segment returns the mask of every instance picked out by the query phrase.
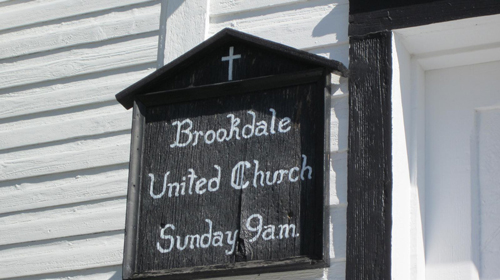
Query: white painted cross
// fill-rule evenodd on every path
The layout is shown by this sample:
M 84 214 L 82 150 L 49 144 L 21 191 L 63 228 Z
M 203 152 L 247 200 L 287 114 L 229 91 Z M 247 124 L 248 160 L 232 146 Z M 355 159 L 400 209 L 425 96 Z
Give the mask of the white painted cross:
M 228 76 L 228 80 L 231 81 L 233 77 L 232 78 L 233 66 L 233 60 L 241 58 L 241 55 L 234 55 L 234 48 L 232 45 L 229 50 L 229 56 L 222 57 L 221 61 L 229 61 Z

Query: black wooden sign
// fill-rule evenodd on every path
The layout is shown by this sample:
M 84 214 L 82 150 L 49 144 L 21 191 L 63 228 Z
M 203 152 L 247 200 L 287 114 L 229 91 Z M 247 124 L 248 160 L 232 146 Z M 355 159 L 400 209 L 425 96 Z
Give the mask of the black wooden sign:
M 134 100 L 134 110 L 123 279 L 159 277 L 167 279 L 192 278 L 319 267 L 327 265 L 328 261 L 324 230 L 325 160 L 325 103 L 329 93 L 326 77 L 332 72 L 331 67 L 305 60 L 311 55 L 296 51 L 299 62 L 287 59 L 291 52 L 286 48 L 273 53 L 276 44 L 226 30 L 223 34 L 195 50 L 169 71 L 158 74 L 127 92 L 117 95 L 118 100 L 126 106 L 127 100 Z M 277 74 L 261 76 L 267 71 L 275 71 L 272 67 L 258 72 L 259 58 L 275 56 L 274 62 L 286 61 L 289 65 Z M 173 76 L 176 82 L 165 83 Z M 260 63 L 270 64 L 269 58 Z M 138 94 L 139 89 L 148 89 Z

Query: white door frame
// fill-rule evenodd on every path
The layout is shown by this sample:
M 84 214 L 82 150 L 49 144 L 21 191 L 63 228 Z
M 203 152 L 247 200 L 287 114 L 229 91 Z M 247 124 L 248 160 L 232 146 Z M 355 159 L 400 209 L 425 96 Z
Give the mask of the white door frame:
M 393 195 L 392 262 L 392 279 L 425 279 L 425 197 L 425 71 L 500 60 L 500 33 L 497 28 L 500 24 L 500 15 L 493 15 L 446 22 L 402 29 L 393 30 L 392 97 L 392 120 L 393 130 L 392 134 L 393 156 Z M 471 263 L 478 265 L 479 244 L 471 243 Z M 472 230 L 479 227 L 471 225 Z

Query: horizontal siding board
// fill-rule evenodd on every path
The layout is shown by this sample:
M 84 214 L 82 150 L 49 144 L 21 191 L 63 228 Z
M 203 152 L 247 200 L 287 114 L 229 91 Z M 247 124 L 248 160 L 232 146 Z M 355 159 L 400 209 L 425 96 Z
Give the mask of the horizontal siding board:
M 30 89 L 10 94 L 0 94 L 0 119 L 25 115 L 78 106 L 115 100 L 115 94 L 148 75 L 155 69 L 150 67 L 149 69 L 123 73 L 91 79 L 52 86 Z
M 35 127 L 67 122 L 88 118 L 92 116 L 104 116 L 110 114 L 126 112 L 126 110 L 115 101 L 113 102 L 93 104 L 85 106 L 56 111 L 48 112 L 44 114 L 38 114 L 18 117 L 14 119 L 7 119 L 0 123 L 0 133 L 23 129 L 29 129 Z
M 67 47 L 96 42 L 154 31 L 159 29 L 160 4 L 151 6 L 119 12 L 114 12 L 95 17 L 78 20 L 73 21 L 41 26 L 8 33 L 0 34 L 0 59 L 12 57 Z
M 110 231 L 123 230 L 125 223 L 125 213 L 126 199 L 122 198 L 114 200 L 96 203 L 88 203 L 83 205 L 68 207 L 60 207 L 55 209 L 35 211 L 8 215 L 0 217 L 0 246 L 5 245 L 60 238 L 74 236 Z
M 297 2 L 303 2 L 308 0 L 255 0 L 251 1 L 237 0 L 238 1 L 230 0 L 219 0 L 215 1 L 210 1 L 210 7 L 211 17 L 233 13 L 240 13 L 245 11 L 266 9 L 277 6 L 289 4 Z
M 346 41 L 345 43 L 332 44 L 326 45 L 316 46 L 312 48 L 308 49 L 303 49 L 305 50 L 311 53 L 312 53 L 331 59 L 336 60 L 342 63 L 347 66 L 348 64 L 349 66 L 349 59 L 348 61 L 349 55 L 349 45 Z
M 32 183 L 28 183 L 24 182 L 19 184 L 1 187 L 0 190 L 0 214 L 64 205 L 113 198 L 127 195 L 127 186 L 128 168 L 121 169 L 87 175 L 81 175 L 59 180 L 43 181 Z
M 25 158 L 35 158 L 41 155 L 50 155 L 63 154 L 75 152 L 82 152 L 101 147 L 113 146 L 122 143 L 126 143 L 130 142 L 130 134 L 126 132 L 117 132 L 119 133 L 108 134 L 104 136 L 99 136 L 83 138 L 75 140 L 63 141 L 56 143 L 52 143 L 33 146 L 17 149 L 13 149 L 1 152 L 0 162 L 8 162 Z M 4 186 L 4 183 L 0 183 L 0 186 Z
M 349 8 L 347 4 L 328 4 L 330 1 L 317 1 L 297 4 L 297 7 L 291 6 L 290 10 L 262 15 L 258 13 L 254 15 L 227 17 L 220 17 L 215 20 L 212 18 L 209 33 L 214 34 L 226 27 L 230 27 L 245 32 L 300 49 L 308 49 L 323 45 L 338 44 L 344 44 L 348 40 L 347 27 Z M 315 6 L 310 6 L 314 4 L 318 4 Z
M 100 72 L 113 69 L 152 62 L 156 62 L 157 56 L 158 35 L 116 43 L 75 49 L 71 50 L 13 62 L 9 63 L 4 63 L 1 68 L 7 70 L 0 71 L 0 88 L 6 88 L 45 81 L 65 78 L 78 75 L 88 74 L 94 72 Z
M 22 157 L 4 160 L 0 160 L 0 181 L 4 181 L 44 175 L 71 171 L 119 164 L 128 162 L 129 158 L 129 143 L 130 139 L 128 135 L 120 140 L 120 141 L 108 146 L 100 146 L 96 148 L 78 150 L 59 153 L 43 153 L 33 157 Z
M 320 269 L 299 271 L 295 272 L 265 273 L 265 280 L 283 280 L 287 279 L 304 280 L 345 280 L 345 260 L 343 261 L 332 260 L 331 266 L 324 270 Z M 122 280 L 121 266 L 112 266 L 108 267 L 100 268 L 50 274 L 45 274 L 42 279 L 47 280 L 66 280 L 70 279 L 87 280 Z M 251 280 L 262 279 L 264 275 L 244 275 L 237 278 L 240 280 Z M 15 280 L 40 280 L 40 276 L 30 276 L 17 278 Z
M 0 248 L 0 279 L 9 279 L 16 277 L 52 273 L 75 270 L 80 270 L 99 267 L 106 267 L 116 265 L 120 265 L 122 261 L 123 241 L 123 233 L 110 233 L 106 234 L 98 234 L 79 238 L 20 247 L 12 247 L 5 249 Z
M 90 0 L 86 1 L 74 0 L 61 0 L 55 1 L 43 0 L 41 1 L 28 1 L 6 7 L 2 9 L 2 17 L 0 17 L 0 30 L 4 30 L 42 23 L 59 19 L 76 16 L 109 9 L 131 5 L 150 2 L 158 0 L 123 0 L 119 1 L 111 0 Z
M 251 1 L 239 0 L 219 0 L 215 1 L 210 1 L 210 9 L 212 17 L 223 15 L 239 13 L 255 10 L 262 10 L 285 5 L 288 5 L 299 2 L 315 2 L 310 0 L 255 0 Z M 347 0 L 340 0 L 342 1 L 337 1 L 337 3 L 347 3 Z
M 126 111 L 122 108 L 122 112 L 107 114 L 109 115 L 93 115 L 80 119 L 76 119 L 68 121 L 51 123 L 44 125 L 0 132 L 0 150 L 32 145 L 64 140 L 72 139 L 80 137 L 96 135 L 127 130 L 131 128 L 132 111 Z
M 16 278 L 16 280 L 41 280 L 39 279 L 48 280 L 104 280 L 122 280 L 122 275 L 121 271 L 123 266 L 114 266 L 98 268 L 89 269 L 73 271 L 69 271 L 57 273 L 45 274 L 42 276 L 37 275 L 35 276 L 28 276 L 24 277 Z

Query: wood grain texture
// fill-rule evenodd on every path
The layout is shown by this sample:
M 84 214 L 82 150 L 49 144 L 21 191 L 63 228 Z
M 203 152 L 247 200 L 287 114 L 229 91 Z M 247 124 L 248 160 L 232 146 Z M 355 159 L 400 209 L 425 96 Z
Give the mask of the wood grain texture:
M 28 115 L 6 120 L 0 123 L 0 133 L 9 133 L 9 131 L 26 129 L 60 123 L 62 124 L 71 121 L 76 121 L 94 116 L 104 116 L 108 114 L 112 114 L 123 113 L 119 106 L 110 102 L 108 103 L 104 103 L 92 104 L 75 108 L 70 108 L 58 111 L 54 111 L 40 114 Z M 43 136 L 47 138 L 51 136 Z
M 317 1 L 299 2 L 284 9 L 280 7 L 267 9 L 265 14 L 260 11 L 227 15 L 211 19 L 209 34 L 214 34 L 224 28 L 229 27 L 300 49 L 312 48 L 315 46 L 330 44 L 348 42 L 346 24 L 344 23 L 348 21 L 348 5 L 332 3 L 326 0 Z M 340 26 L 332 30 L 331 26 Z
M 349 136 L 348 181 L 347 236 L 347 258 L 346 279 L 350 280 L 359 279 L 391 279 L 391 251 L 392 201 L 391 122 L 391 32 L 383 32 L 360 37 L 351 37 L 349 93 Z
M 317 68 L 324 68 L 339 75 L 346 76 L 348 71 L 344 65 L 337 61 L 328 59 L 278 43 L 261 38 L 229 28 L 226 28 L 170 63 L 160 68 L 155 72 L 129 87 L 116 95 L 117 100 L 127 109 L 132 107 L 135 96 L 158 91 L 204 85 L 212 83 L 220 83 L 232 80 L 246 79 L 287 73 L 294 71 Z M 246 59 L 250 63 L 243 63 L 244 59 L 238 59 L 234 65 L 234 75 L 230 79 L 227 73 L 229 64 L 220 59 L 226 56 L 230 49 L 242 52 L 247 52 Z
M 211 17 L 214 18 L 220 16 L 224 16 L 230 14 L 235 14 L 249 12 L 260 11 L 260 13 L 264 14 L 269 11 L 280 10 L 285 11 L 290 8 L 288 6 L 307 1 L 312 2 L 312 5 L 322 5 L 313 2 L 321 2 L 317 0 L 256 0 L 252 1 L 236 0 L 217 0 L 215 1 L 211 1 L 210 4 Z M 345 0 L 338 0 L 340 1 L 331 2 L 329 3 L 336 4 L 346 4 L 349 2 Z
M 110 266 L 106 267 L 93 268 L 55 273 L 44 274 L 42 279 L 47 280 L 66 280 L 70 279 L 83 280 L 122 280 L 121 267 L 119 266 Z M 16 278 L 16 280 L 40 280 L 41 275 L 36 275 L 32 276 L 28 276 Z
M 226 0 L 218 0 L 216 1 L 211 1 L 210 4 L 211 17 L 215 17 L 229 14 L 233 14 L 251 11 L 260 10 L 264 13 L 271 8 L 274 8 L 294 4 L 298 2 L 304 2 L 309 0 L 264 0 L 244 1 L 240 0 L 236 1 Z M 348 3 L 345 1 L 338 1 L 338 3 Z M 283 10 L 286 10 L 286 7 L 282 7 Z
M 5 61 L 0 72 L 0 88 L 6 88 L 40 82 L 44 81 L 53 80 L 119 68 L 156 61 L 157 53 L 158 36 L 154 34 L 150 34 L 150 36 L 116 43 L 94 46 L 87 46 L 84 48 L 77 48 L 62 52 L 57 52 L 52 54 L 11 62 Z
M 149 274 L 153 272 L 182 268 L 218 265 L 226 266 L 240 263 L 243 269 L 247 261 L 279 261 L 298 256 L 306 256 L 319 262 L 323 256 L 322 229 L 322 193 L 322 181 L 323 141 L 318 135 L 323 127 L 322 121 L 322 111 L 309 107 L 324 108 L 321 87 L 314 83 L 269 90 L 260 90 L 255 93 L 151 108 L 146 116 L 142 178 L 147 178 L 145 174 L 155 174 L 154 186 L 162 183 L 164 172 L 172 172 L 169 182 L 179 181 L 189 168 L 193 168 L 198 177 L 213 178 L 215 164 L 221 168 L 220 187 L 216 192 L 203 195 L 189 194 L 171 197 L 169 190 L 161 199 L 153 200 L 150 196 L 150 178 L 141 182 L 140 208 L 139 217 L 147 217 L 138 220 L 137 256 L 136 273 Z M 227 121 L 226 114 L 236 114 L 243 124 L 252 122 L 246 110 L 256 111 L 257 119 L 270 118 L 269 108 L 276 109 L 278 121 L 288 115 L 294 122 L 292 136 L 279 135 L 213 144 L 214 148 L 205 150 L 206 144 L 202 143 L 195 147 L 169 149 L 164 143 L 172 143 L 175 131 L 165 130 L 172 121 L 188 117 L 196 121 L 196 129 L 222 128 Z M 255 160 L 260 162 L 260 170 L 271 170 L 300 166 L 304 159 L 303 155 L 307 156 L 307 165 L 313 166 L 312 180 L 304 180 L 299 183 L 283 182 L 282 186 L 256 186 L 240 191 L 231 188 L 231 170 L 242 159 L 257 164 Z M 222 247 L 194 248 L 183 251 L 175 249 L 167 254 L 157 252 L 158 232 L 166 223 L 175 226 L 175 235 L 184 236 L 190 234 L 207 233 L 206 218 L 213 222 L 213 231 L 234 232 L 238 237 L 238 245 L 229 255 L 227 246 Z M 262 223 L 275 225 L 276 231 L 274 241 L 253 240 L 248 218 L 257 213 L 263 217 Z M 283 234 L 277 225 L 293 224 L 301 237 L 297 238 Z M 248 178 L 252 178 L 256 174 L 249 171 Z M 170 246 L 161 240 L 161 246 Z M 271 159 L 267 156 L 272 153 L 276 153 Z M 168 199 L 169 203 L 161 202 Z
M 123 230 L 124 228 L 126 199 L 122 198 L 107 201 L 92 203 L 86 203 L 81 205 L 55 208 L 7 215 L 0 217 L 0 235 L 2 238 L 0 241 L 0 246 L 4 245 L 68 237 L 110 231 Z
M 123 164 L 106 168 L 101 168 L 97 170 L 101 172 L 92 171 L 78 170 L 78 175 L 69 177 L 68 176 L 61 178 L 50 178 L 50 180 L 41 180 L 41 179 L 29 181 L 24 179 L 16 184 L 8 184 L 0 187 L 0 214 L 30 210 L 41 208 L 62 206 L 62 205 L 114 198 L 126 195 L 126 181 L 128 168 Z M 29 197 L 29 203 L 26 202 Z
M 2 84 L 0 91 L 0 201 L 0 279 L 64 279 L 71 277 L 78 279 L 121 279 L 120 265 L 122 261 L 125 210 L 126 180 L 129 152 L 131 113 L 112 105 L 114 94 L 151 72 L 157 62 L 160 1 L 135 0 L 115 1 L 42 1 L 12 1 L 0 4 L 0 79 Z
M 154 1 L 155 0 L 124 0 L 119 2 L 111 0 L 94 0 L 88 1 L 68 0 L 59 0 L 55 1 L 26 1 L 20 2 L 16 5 L 12 5 L 2 8 L 2 16 L 0 19 L 0 30 L 4 30 L 16 28 L 53 21 L 59 19 L 71 17 L 114 8 L 142 3 Z M 29 17 L 25 16 L 29 14 Z
M 0 94 L 0 119 L 15 117 L 58 110 L 66 108 L 105 102 L 115 100 L 114 94 L 122 90 L 131 84 L 137 81 L 153 71 L 152 65 L 147 65 L 121 73 L 113 74 L 103 73 L 94 78 L 89 77 L 81 80 L 40 87 L 30 87 L 24 90 Z
M 0 279 L 10 279 L 16 277 L 61 272 L 75 270 L 81 270 L 96 267 L 106 267 L 121 264 L 122 260 L 123 240 L 123 233 L 119 232 L 106 233 L 70 238 L 63 240 L 45 243 L 43 242 L 22 246 L 9 246 L 1 247 L 0 254 L 0 262 L 3 264 L 0 267 Z M 27 264 L 29 264 L 29 269 L 27 269 Z
M 129 136 L 123 138 L 118 142 L 105 146 L 99 146 L 86 149 L 77 149 L 55 154 L 48 153 L 46 154 L 41 153 L 39 154 L 34 153 L 35 156 L 25 156 L 0 160 L 0 181 L 12 180 L 17 179 L 51 174 L 71 171 L 119 164 L 128 162 L 129 158 Z
M 124 131 L 129 131 L 131 126 L 131 112 L 121 110 L 121 112 L 95 116 L 91 115 L 87 117 L 79 119 L 74 119 L 62 122 L 54 122 L 43 125 L 12 130 L 4 132 L 0 132 L 0 150 L 23 147 L 23 146 L 36 145 L 58 141 L 74 139 L 89 136 L 103 135 L 108 133 Z M 47 131 L 52 131 L 52 133 L 47 133 Z
M 101 226 L 102 221 L 118 214 L 119 208 L 109 204 L 125 194 L 130 136 L 115 127 L 95 128 L 99 124 L 106 126 L 108 114 L 110 123 L 119 118 L 119 112 L 112 109 L 108 113 L 100 103 L 112 101 L 115 94 L 150 73 L 157 63 L 156 54 L 162 50 L 153 24 L 158 20 L 158 1 L 136 0 L 114 1 L 0 1 L 0 34 L 2 49 L 0 71 L 14 69 L 19 76 L 12 76 L 0 85 L 0 133 L 10 139 L 1 138 L 13 148 L 0 154 L 0 209 L 1 217 L 33 218 L 30 223 L 42 239 L 55 238 L 41 241 L 28 229 L 17 237 L 33 241 L 0 246 L 0 278 L 25 280 L 44 279 L 60 280 L 70 278 L 85 280 L 104 279 L 121 280 L 123 236 L 115 231 L 101 233 L 117 223 L 118 219 Z M 323 1 L 309 1 L 303 5 L 312 11 L 310 19 L 306 13 L 287 21 L 284 15 L 271 25 L 273 30 L 258 30 L 270 39 L 289 43 L 299 42 L 309 51 L 347 63 L 347 36 L 339 47 L 338 36 L 331 34 L 332 27 L 340 34 L 347 32 L 346 5 L 323 12 L 324 20 L 320 19 L 321 7 L 315 9 L 310 6 L 327 6 L 334 3 Z M 280 10 L 293 17 L 292 11 L 301 0 L 274 0 L 273 2 L 255 1 L 233 1 L 234 9 L 228 6 L 223 18 L 247 17 L 258 25 L 270 23 L 269 18 L 261 22 L 255 12 L 280 15 Z M 266 274 L 265 279 L 345 279 L 345 259 L 337 258 L 329 268 Z M 176 24 L 186 31 L 176 33 L 175 27 L 166 39 L 166 46 L 191 34 L 185 23 L 190 17 L 188 9 Z M 74 225 L 75 219 L 65 224 L 57 224 L 58 218 L 83 217 L 80 225 Z M 10 232 L 18 232 L 24 227 L 14 222 L 8 222 Z M 334 229 L 342 231 L 344 224 L 336 219 L 331 225 Z M 138 41 L 150 39 L 150 47 L 138 46 Z M 242 279 L 261 279 L 262 275 L 238 276 Z M 32 138 L 28 133 L 32 127 L 38 136 Z M 48 217 L 53 217 L 45 226 L 40 223 Z M 43 127 L 49 129 L 47 135 L 41 135 Z M 82 236 L 74 236 L 78 228 L 82 230 Z M 89 230 L 85 229 L 83 220 L 89 223 Z M 130 122 L 130 117 L 123 111 L 124 117 Z M 178 55 L 187 50 L 174 50 Z M 79 132 L 80 124 L 87 128 Z M 62 130 L 57 124 L 67 125 Z M 45 232 L 50 226 L 52 233 Z M 304 29 L 297 25 L 307 25 Z M 122 125 L 128 125 L 124 119 Z M 202 28 L 195 26 L 196 31 Z
M 126 7 L 127 9 L 112 10 L 108 13 L 91 17 L 78 18 L 78 19 L 37 26 L 30 28 L 22 29 L 14 32 L 0 33 L 0 48 L 2 51 L 0 54 L 0 59 L 47 51 L 103 41 L 128 36 L 159 30 L 160 4 L 151 3 L 155 5 L 150 5 L 143 7 Z

